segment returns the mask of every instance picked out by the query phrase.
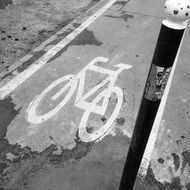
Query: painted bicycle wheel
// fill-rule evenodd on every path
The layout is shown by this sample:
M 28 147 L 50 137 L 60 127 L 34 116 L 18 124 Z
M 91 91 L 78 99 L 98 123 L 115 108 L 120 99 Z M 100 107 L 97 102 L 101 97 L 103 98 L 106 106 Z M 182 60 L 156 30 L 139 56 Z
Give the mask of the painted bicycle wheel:
M 80 139 L 84 142 L 90 142 L 98 140 L 98 139 L 103 137 L 110 131 L 113 124 L 117 117 L 122 106 L 123 100 L 123 94 L 122 90 L 118 87 L 114 87 L 111 89 L 110 98 L 111 96 L 111 95 L 115 95 L 115 102 L 113 110 L 108 119 L 104 119 L 102 126 L 99 126 L 99 128 L 95 130 L 89 130 L 88 122 L 89 122 L 90 115 L 96 113 L 96 111 L 94 110 L 96 106 L 89 107 L 84 113 L 80 122 L 79 129 L 79 135 Z M 106 97 L 107 91 L 106 89 L 105 91 L 101 92 L 92 102 L 94 105 L 99 103 L 102 99 L 102 98 Z M 95 120 L 94 123 L 97 123 L 97 120 Z
M 73 94 L 77 86 L 77 82 L 78 80 L 76 76 L 74 75 L 68 75 L 58 79 L 51 84 L 47 87 L 45 89 L 41 94 L 36 96 L 33 101 L 29 104 L 27 111 L 27 119 L 30 123 L 37 124 L 41 123 L 47 120 L 53 116 L 61 110 L 66 104 L 69 100 Z M 48 103 L 50 106 L 52 103 L 53 107 L 49 106 L 50 107 L 47 111 L 45 108 L 42 112 L 42 107 L 47 107 Z

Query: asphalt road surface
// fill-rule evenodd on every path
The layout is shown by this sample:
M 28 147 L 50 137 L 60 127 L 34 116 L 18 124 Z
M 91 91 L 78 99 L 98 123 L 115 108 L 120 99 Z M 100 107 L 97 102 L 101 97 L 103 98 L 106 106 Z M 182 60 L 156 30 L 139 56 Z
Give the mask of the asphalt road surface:
M 162 20 L 164 19 L 163 6 L 164 2 L 160 0 L 138 0 L 128 1 L 104 0 L 99 2 L 92 8 L 86 12 L 85 16 L 78 18 L 31 52 L 6 73 L 1 73 L 0 102 L 0 183 L 2 189 L 35 190 L 85 190 L 89 189 L 96 190 L 114 190 L 118 189 L 119 184 L 139 106 Z M 155 124 L 160 127 L 153 134 L 155 142 L 151 141 L 146 150 L 152 150 L 150 157 L 146 157 L 149 165 L 142 166 L 133 190 L 182 190 L 190 190 L 190 184 L 190 123 L 189 116 L 190 104 L 189 97 L 190 88 L 189 84 L 190 78 L 189 51 L 190 45 L 189 28 L 188 26 L 166 104 L 162 108 L 163 115 L 160 122 Z M 143 172 L 147 175 L 140 177 Z

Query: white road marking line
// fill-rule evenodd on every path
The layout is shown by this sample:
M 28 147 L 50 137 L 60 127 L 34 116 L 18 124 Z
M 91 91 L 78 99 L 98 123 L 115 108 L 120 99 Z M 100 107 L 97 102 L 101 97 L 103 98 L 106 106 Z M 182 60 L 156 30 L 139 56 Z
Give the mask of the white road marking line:
M 183 38 L 182 40 L 179 48 L 173 65 L 168 81 L 163 95 L 162 100 L 159 107 L 155 120 L 153 126 L 148 142 L 144 153 L 143 158 L 141 162 L 141 165 L 138 172 L 139 176 L 143 179 L 145 179 L 147 172 L 151 159 L 152 154 L 154 146 L 155 146 L 156 141 L 159 130 L 159 128 L 161 124 L 164 111 L 164 110 L 168 96 L 172 81 L 176 67 L 180 51 L 182 43 L 183 43 Z M 185 34 L 183 37 L 184 38 Z
M 77 28 L 72 32 L 65 38 L 51 49 L 37 61 L 27 69 L 25 70 L 10 81 L 5 85 L 0 88 L 0 99 L 3 99 L 12 92 L 20 85 L 37 71 L 49 60 L 68 44 L 83 31 L 98 18 L 108 9 L 118 0 L 110 0 L 108 3 L 101 8 L 95 13 L 91 16 Z

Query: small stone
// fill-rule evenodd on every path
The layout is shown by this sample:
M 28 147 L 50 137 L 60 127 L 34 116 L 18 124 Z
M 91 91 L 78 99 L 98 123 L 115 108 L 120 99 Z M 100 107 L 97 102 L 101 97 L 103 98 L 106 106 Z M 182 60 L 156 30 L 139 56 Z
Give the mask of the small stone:
M 180 12 L 177 10 L 175 10 L 172 12 L 176 15 Z
M 88 133 L 92 133 L 94 129 L 92 128 L 94 127 L 87 127 L 86 130 Z
M 7 35 L 8 38 L 12 38 L 12 36 L 11 35 Z
M 164 159 L 160 158 L 158 160 L 159 163 L 163 164 L 164 163 Z
M 102 122 L 106 122 L 108 120 L 104 117 L 102 117 L 101 120 Z
M 118 118 L 116 121 L 117 124 L 119 125 L 123 125 L 125 122 L 125 118 Z

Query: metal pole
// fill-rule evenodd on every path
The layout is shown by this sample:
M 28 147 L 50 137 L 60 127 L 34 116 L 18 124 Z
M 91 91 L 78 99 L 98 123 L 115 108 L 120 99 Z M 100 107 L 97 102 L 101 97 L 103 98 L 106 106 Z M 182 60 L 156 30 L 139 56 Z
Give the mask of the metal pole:
M 187 23 L 186 22 L 190 15 L 190 0 L 166 0 L 165 7 L 165 12 L 168 18 L 162 22 L 161 28 L 149 72 L 145 86 L 144 91 L 139 110 L 133 133 L 124 168 L 120 184 L 119 190 L 132 190 L 134 185 L 135 181 L 145 149 L 147 144 L 152 127 L 163 95 L 168 78 L 181 43 Z

